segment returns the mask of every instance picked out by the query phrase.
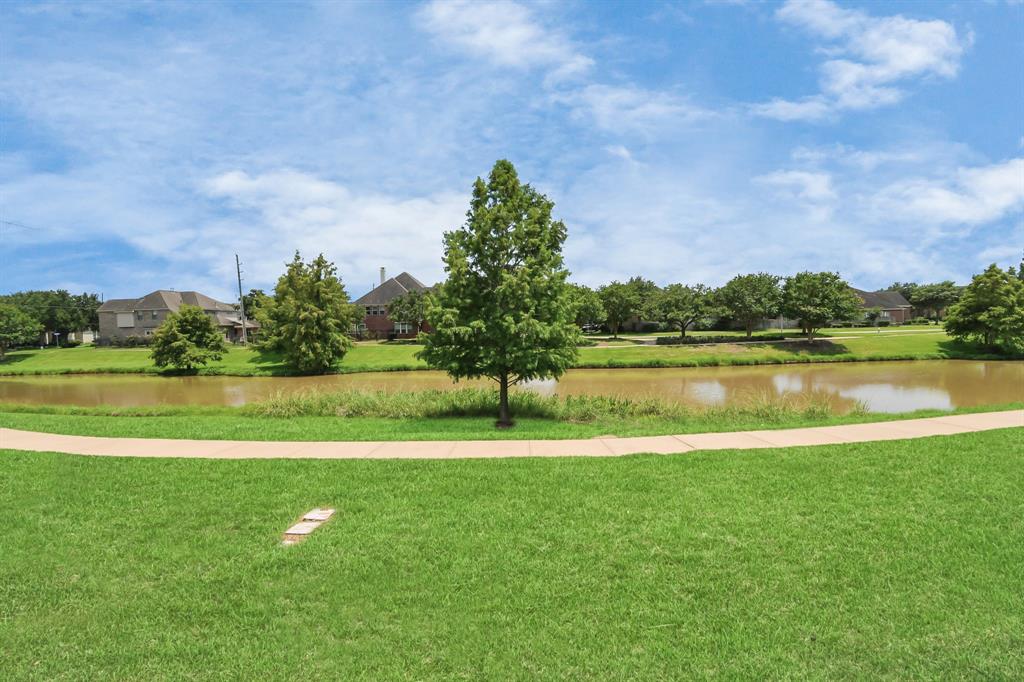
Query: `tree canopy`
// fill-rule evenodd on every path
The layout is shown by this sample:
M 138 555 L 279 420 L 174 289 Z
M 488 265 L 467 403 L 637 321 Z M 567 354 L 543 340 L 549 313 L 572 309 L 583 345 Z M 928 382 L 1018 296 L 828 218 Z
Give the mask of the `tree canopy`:
M 783 299 L 779 276 L 763 273 L 738 275 L 725 284 L 718 292 L 718 297 L 725 313 L 744 326 L 748 338 L 752 335 L 753 331 L 762 320 L 777 316 Z
M 712 290 L 704 285 L 687 286 L 682 284 L 670 284 L 654 293 L 643 310 L 644 316 L 680 330 L 680 334 L 684 337 L 688 326 L 709 322 L 716 313 L 716 306 Z
M 606 320 L 614 337 L 616 337 L 622 324 L 640 312 L 640 297 L 635 288 L 617 281 L 600 287 L 597 292 L 603 306 Z
M 98 318 L 97 311 L 100 305 L 99 296 L 90 293 L 72 294 L 66 290 L 36 290 L 13 293 L 0 297 L 0 302 L 11 304 L 30 316 L 40 324 L 45 331 L 57 332 L 66 337 L 71 332 L 98 328 Z
M 971 283 L 965 287 L 959 301 L 948 309 L 945 324 L 946 331 L 954 337 L 964 340 L 973 340 L 1009 351 L 1024 351 L 1024 281 L 1018 278 L 1013 268 L 1005 272 L 993 263 L 982 273 L 974 276 Z
M 782 313 L 789 318 L 799 320 L 801 327 L 809 343 L 813 342 L 815 332 L 833 321 L 845 321 L 853 319 L 861 311 L 861 301 L 845 281 L 836 272 L 805 272 L 786 278 L 783 288 Z
M 260 348 L 280 353 L 286 365 L 301 373 L 327 373 L 340 361 L 351 346 L 348 332 L 359 318 L 356 308 L 350 303 L 343 285 L 336 273 L 336 267 L 321 254 L 309 263 L 305 263 L 297 252 L 276 284 L 274 297 L 265 301 L 261 314 Z
M 43 327 L 35 318 L 10 303 L 0 303 L 0 360 L 4 357 L 8 349 L 12 347 L 35 342 L 42 331 Z
M 583 285 L 570 284 L 571 296 L 575 313 L 574 319 L 576 324 L 581 327 L 588 325 L 595 325 L 603 323 L 607 317 L 601 299 L 595 291 Z
M 412 290 L 392 301 L 388 306 L 388 317 L 393 321 L 410 323 L 415 325 L 417 333 L 423 331 L 427 318 L 427 313 L 430 302 L 430 292 Z
M 956 302 L 959 298 L 961 290 L 953 281 L 946 281 L 921 285 L 914 288 L 908 301 L 918 310 L 922 313 L 932 312 L 935 317 L 939 317 L 944 309 Z
M 433 367 L 445 370 L 454 378 L 488 377 L 499 384 L 498 426 L 511 425 L 508 402 L 508 386 L 526 380 L 559 376 L 576 360 L 579 331 L 573 322 L 575 312 L 566 281 L 568 273 L 563 264 L 562 247 L 567 235 L 565 224 L 552 218 L 553 202 L 527 184 L 521 183 L 511 161 L 498 160 L 486 181 L 478 177 L 474 184 L 470 206 L 464 226 L 444 234 L 444 264 L 448 276 L 429 309 L 428 320 L 433 328 L 420 355 Z
M 205 365 L 212 360 L 220 360 L 227 348 L 223 334 L 217 327 L 212 317 L 196 306 L 182 305 L 177 312 L 169 314 L 154 334 L 151 355 L 158 368 L 170 366 L 182 370 L 191 370 Z

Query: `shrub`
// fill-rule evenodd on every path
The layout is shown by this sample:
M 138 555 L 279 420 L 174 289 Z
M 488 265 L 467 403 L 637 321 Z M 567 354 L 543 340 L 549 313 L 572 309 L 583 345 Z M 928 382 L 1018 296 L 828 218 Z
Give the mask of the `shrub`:
M 780 334 L 768 334 L 751 337 L 750 339 L 746 337 L 716 335 L 695 336 L 683 337 L 678 336 L 656 337 L 656 345 L 682 345 L 703 344 L 726 343 L 733 343 L 750 340 L 754 341 L 779 341 L 788 338 L 784 335 Z
M 68 340 L 63 343 L 61 347 L 66 348 L 74 348 L 82 345 L 82 342 L 77 340 Z

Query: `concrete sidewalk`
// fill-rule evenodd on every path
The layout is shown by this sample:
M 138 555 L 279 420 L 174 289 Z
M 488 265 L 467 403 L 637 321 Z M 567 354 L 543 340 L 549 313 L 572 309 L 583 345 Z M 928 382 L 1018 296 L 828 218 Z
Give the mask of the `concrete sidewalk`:
M 585 456 L 617 456 L 642 453 L 682 453 L 697 450 L 742 449 L 818 445 L 901 439 L 953 434 L 1024 426 L 1024 410 L 1014 410 L 873 423 L 795 429 L 576 440 L 415 441 L 374 442 L 287 442 L 121 438 L 62 435 L 0 428 L 0 448 L 46 452 L 53 451 L 79 455 L 229 459 L 307 458 L 330 459 L 434 459 Z

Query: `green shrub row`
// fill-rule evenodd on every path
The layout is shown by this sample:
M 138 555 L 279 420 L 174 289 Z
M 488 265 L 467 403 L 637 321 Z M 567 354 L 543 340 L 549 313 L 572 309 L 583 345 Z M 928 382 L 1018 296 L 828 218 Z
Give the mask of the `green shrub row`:
M 738 336 L 710 335 L 700 336 L 661 336 L 656 338 L 656 345 L 681 345 L 702 344 L 733 343 L 745 341 L 778 341 L 785 340 L 787 337 L 781 334 L 766 334 L 764 335 L 758 335 L 750 338 Z

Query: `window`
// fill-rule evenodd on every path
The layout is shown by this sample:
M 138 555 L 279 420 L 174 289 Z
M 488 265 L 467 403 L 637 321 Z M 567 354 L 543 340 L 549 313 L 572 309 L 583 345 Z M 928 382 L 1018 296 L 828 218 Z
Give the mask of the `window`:
M 155 320 L 158 318 L 158 313 L 155 309 L 153 312 L 152 310 L 152 319 Z
M 412 333 L 412 324 L 407 322 L 396 322 L 394 328 L 395 334 L 407 334 Z
M 154 330 L 150 329 L 146 329 L 145 332 L 145 336 L 151 336 L 154 334 Z
M 116 323 L 118 328 L 130 328 L 134 326 L 133 314 L 129 312 L 127 313 L 116 313 Z
M 141 321 L 143 318 L 143 312 L 141 311 L 137 311 L 136 316 L 137 314 L 137 319 Z
M 386 316 L 387 313 L 386 306 L 376 305 L 366 306 L 366 316 Z

